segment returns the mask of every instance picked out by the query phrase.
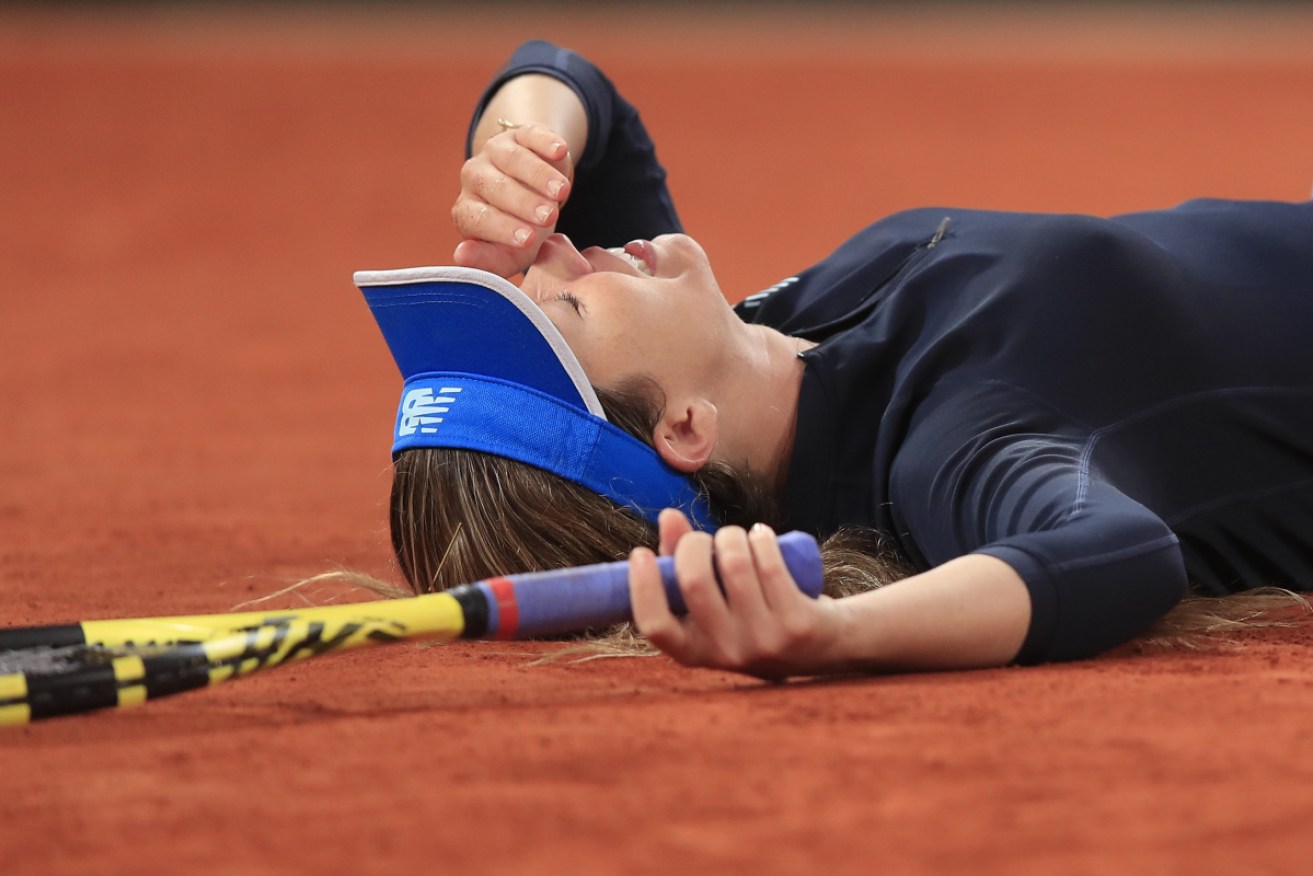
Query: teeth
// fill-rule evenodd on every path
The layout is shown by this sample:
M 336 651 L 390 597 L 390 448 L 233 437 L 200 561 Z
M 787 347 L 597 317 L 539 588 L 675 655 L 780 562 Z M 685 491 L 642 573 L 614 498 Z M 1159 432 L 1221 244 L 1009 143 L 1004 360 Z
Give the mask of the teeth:
M 623 248 L 616 247 L 607 249 L 607 251 L 627 261 L 640 273 L 647 276 L 652 276 L 651 272 L 648 267 L 645 261 L 626 252 Z

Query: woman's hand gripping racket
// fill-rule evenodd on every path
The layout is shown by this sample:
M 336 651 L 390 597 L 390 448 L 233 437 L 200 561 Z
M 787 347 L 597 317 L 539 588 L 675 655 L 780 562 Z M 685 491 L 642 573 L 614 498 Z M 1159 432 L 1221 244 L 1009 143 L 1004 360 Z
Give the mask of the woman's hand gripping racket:
M 104 708 L 121 707 L 217 683 L 291 661 L 354 648 L 410 640 L 498 639 L 533 638 L 610 625 L 631 619 L 626 562 L 604 564 L 493 578 L 438 593 L 397 599 L 278 612 L 260 612 L 94 621 L 73 624 L 0 630 L 0 726 Z M 790 573 L 802 591 L 815 598 L 820 593 L 823 578 L 819 550 L 812 536 L 795 532 L 778 537 Z M 669 557 L 658 560 L 672 610 L 683 613 L 684 605 Z

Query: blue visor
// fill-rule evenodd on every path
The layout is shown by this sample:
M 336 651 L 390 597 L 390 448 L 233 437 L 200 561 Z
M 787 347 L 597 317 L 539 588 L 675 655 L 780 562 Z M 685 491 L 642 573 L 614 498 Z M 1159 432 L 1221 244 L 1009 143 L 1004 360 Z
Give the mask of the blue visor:
M 717 528 L 703 497 L 688 478 L 665 464 L 654 449 L 608 422 L 584 370 L 556 328 L 532 300 L 504 278 L 483 271 L 456 267 L 424 267 L 400 270 L 357 272 L 354 276 L 405 380 L 394 430 L 393 454 L 415 447 L 444 447 L 480 451 L 530 464 L 581 485 L 654 522 L 662 507 L 679 507 L 702 530 Z

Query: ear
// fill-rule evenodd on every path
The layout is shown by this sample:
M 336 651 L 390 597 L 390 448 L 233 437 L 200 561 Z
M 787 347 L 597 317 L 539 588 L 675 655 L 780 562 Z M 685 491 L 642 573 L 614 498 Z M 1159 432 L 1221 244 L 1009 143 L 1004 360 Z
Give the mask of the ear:
M 690 473 L 700 469 L 709 461 L 716 446 L 718 434 L 718 411 L 715 405 L 705 398 L 697 398 L 682 406 L 668 405 L 661 419 L 654 428 L 652 439 L 659 455 L 670 466 L 681 472 Z

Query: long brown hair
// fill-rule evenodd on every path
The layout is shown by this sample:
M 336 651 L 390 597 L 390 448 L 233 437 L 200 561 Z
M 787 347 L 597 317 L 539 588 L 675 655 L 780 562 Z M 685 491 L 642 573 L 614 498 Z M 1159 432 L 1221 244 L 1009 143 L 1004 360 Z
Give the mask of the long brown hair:
M 441 448 L 421 448 L 404 451 L 395 461 L 390 506 L 391 538 L 401 571 L 415 593 L 430 592 L 500 574 L 621 560 L 636 546 L 657 547 L 656 528 L 640 516 L 583 487 L 529 465 L 480 452 Z M 1223 598 L 1188 595 L 1141 641 L 1191 647 L 1241 628 L 1284 624 L 1309 609 L 1304 598 L 1273 587 Z M 876 588 L 919 572 L 901 555 L 891 538 L 872 529 L 854 527 L 833 534 L 821 544 L 826 593 L 838 597 Z M 713 462 L 692 476 L 722 524 L 750 525 L 761 520 L 779 529 L 784 516 L 765 479 Z M 610 422 L 648 443 L 665 405 L 659 389 L 651 380 L 637 379 L 616 390 L 596 389 Z
M 391 538 L 401 571 L 415 593 L 431 592 L 494 575 L 624 559 L 634 546 L 657 547 L 657 532 L 648 521 L 583 487 L 532 466 L 485 453 L 445 448 L 417 448 L 400 453 L 395 462 L 390 505 Z M 849 530 L 835 534 L 822 546 L 828 593 L 843 595 L 893 581 L 911 572 L 891 548 L 889 541 L 873 531 Z M 748 526 L 759 521 L 779 528 L 784 517 L 769 485 L 761 478 L 714 461 L 692 476 L 720 523 Z M 650 380 L 636 379 L 616 390 L 596 389 L 609 421 L 649 444 L 665 403 L 658 388 Z

